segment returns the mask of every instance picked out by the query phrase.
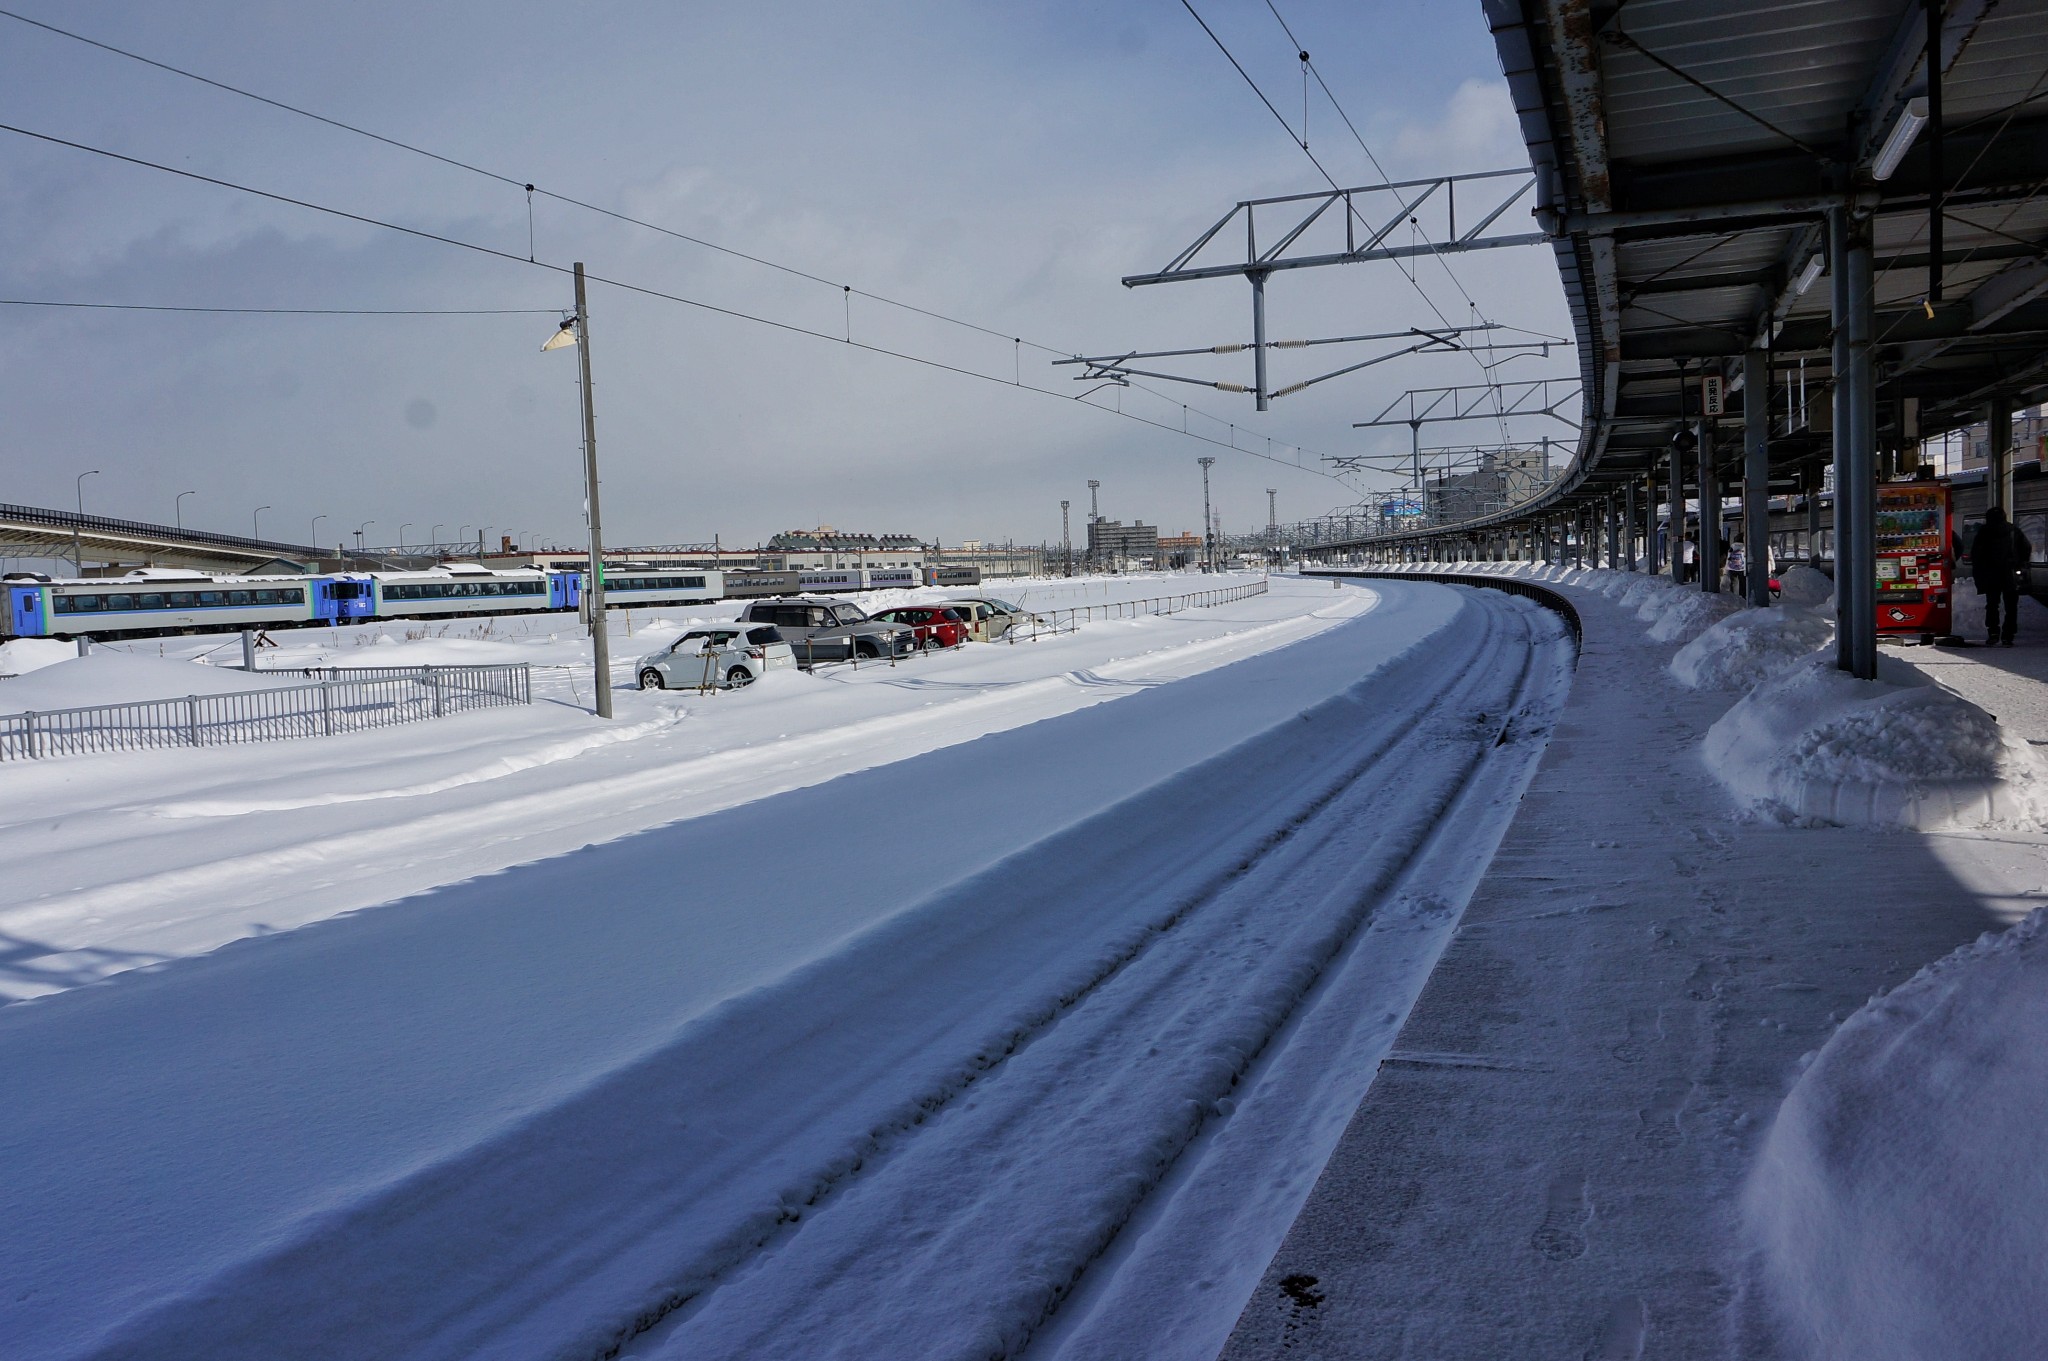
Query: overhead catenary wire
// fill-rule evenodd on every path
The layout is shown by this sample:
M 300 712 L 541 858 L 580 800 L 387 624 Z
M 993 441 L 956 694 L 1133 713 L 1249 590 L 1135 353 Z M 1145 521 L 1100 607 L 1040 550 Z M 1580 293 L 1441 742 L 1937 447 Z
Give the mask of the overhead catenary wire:
M 1344 188 L 1307 146 L 1305 135 L 1297 138 L 1292 128 L 1223 41 L 1188 0 L 1180 0 L 1185 9 L 1282 126 L 1334 191 Z M 1384 182 L 1389 178 L 1317 71 L 1316 78 Z M 1438 244 L 1424 235 L 1433 255 L 1476 315 L 1485 320 L 1483 312 L 1449 266 Z M 1306 50 L 1279 12 L 1273 0 L 1266 0 L 1267 6 L 1306 67 L 1315 71 Z M 1414 275 L 1404 269 L 1402 273 L 1416 293 L 1446 327 L 1454 324 Z M 1353 220 L 1368 226 L 1347 198 L 1346 211 Z M 1505 412 L 1496 412 L 1504 439 L 1507 433 Z M 1413 205 L 1403 201 L 1403 213 L 1409 213 Z M 1419 225 L 1410 213 L 1410 224 L 1419 232 Z M 1490 377 L 1483 363 L 1479 365 L 1482 375 Z
M 2 122 L 0 131 L 169 175 L 246 194 L 266 200 L 561 275 L 574 273 L 571 267 L 550 261 L 532 260 L 503 249 L 346 210 Z M 1010 388 L 1014 384 L 996 375 L 783 321 L 586 270 L 585 277 L 591 282 L 788 333 L 806 336 Z M 1262 459 L 1270 456 L 1226 442 L 1119 409 L 1084 403 L 1094 409 Z M 1335 474 L 1274 458 L 1268 460 L 1341 481 Z M 1073 400 L 1050 390 L 1027 386 L 1023 389 L 1066 401 Z
M 449 316 L 560 315 L 560 308 L 403 309 L 381 308 L 300 308 L 174 305 L 38 299 L 0 298 L 0 306 L 206 314 L 256 315 L 381 316 Z
M 0 16 L 253 102 L 285 112 L 523 191 L 529 211 L 529 262 L 534 257 L 531 200 L 535 195 L 834 289 L 842 289 L 880 303 L 991 336 L 1013 338 L 1010 333 L 829 279 L 804 269 L 738 249 L 568 195 L 513 176 L 266 95 L 1 7 Z M 1057 347 L 1019 338 L 1019 342 L 1050 354 L 1066 353 Z
M 1 7 L 0 16 L 153 68 L 291 114 L 521 190 L 528 210 L 529 241 L 528 264 L 541 265 L 536 256 L 531 200 L 536 195 L 721 254 L 841 291 L 849 309 L 852 296 L 859 296 L 890 307 L 992 337 L 1010 340 L 1019 350 L 1026 345 L 1044 354 L 1064 356 L 1067 350 L 847 284 L 831 280 L 807 270 L 735 248 L 542 187 L 534 183 L 458 158 L 272 97 Z M 474 249 L 488 248 L 389 223 L 383 223 L 209 177 L 192 176 L 220 186 L 263 195 L 279 201 L 353 218 L 362 222 Z M 783 325 L 785 329 L 812 334 L 805 329 L 679 297 L 669 299 L 770 325 Z M 857 347 L 954 372 L 974 372 L 938 362 L 865 344 Z M 173 167 L 162 166 L 108 152 L 99 152 L 170 173 L 181 173 Z M 1117 414 L 1168 430 L 1171 426 L 1118 410 Z M 1162 393 L 1141 384 L 1136 386 L 1162 401 L 1178 405 Z M 1325 476 L 1332 474 L 1297 463 L 1285 464 Z M 847 335 L 835 339 L 851 345 L 850 310 L 847 316 Z M 506 259 L 520 258 L 509 252 L 489 251 Z M 100 151 L 77 143 L 64 143 L 81 150 Z M 25 129 L 9 128 L 26 136 L 40 136 Z M 1223 443 L 1188 432 L 1182 432 L 1210 443 Z M 1022 386 L 1020 373 L 1007 386 Z

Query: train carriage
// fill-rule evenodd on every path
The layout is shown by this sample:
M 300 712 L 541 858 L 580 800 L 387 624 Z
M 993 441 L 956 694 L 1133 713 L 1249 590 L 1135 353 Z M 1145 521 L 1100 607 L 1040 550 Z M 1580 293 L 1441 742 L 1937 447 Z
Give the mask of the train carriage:
M 655 605 L 690 605 L 714 602 L 724 597 L 724 573 L 713 570 L 660 568 L 635 564 L 606 565 L 604 584 L 606 608 L 624 608 Z
M 8 601 L 7 622 L 12 636 L 69 638 L 81 635 L 108 638 L 317 623 L 313 578 L 221 576 L 148 567 L 120 577 L 65 580 L 10 578 L 5 583 Z
M 423 571 L 351 574 L 345 579 L 369 584 L 372 592 L 372 614 L 378 618 L 416 618 L 546 611 L 550 606 L 551 587 L 548 574 L 536 569 L 491 570 L 474 564 L 455 563 Z

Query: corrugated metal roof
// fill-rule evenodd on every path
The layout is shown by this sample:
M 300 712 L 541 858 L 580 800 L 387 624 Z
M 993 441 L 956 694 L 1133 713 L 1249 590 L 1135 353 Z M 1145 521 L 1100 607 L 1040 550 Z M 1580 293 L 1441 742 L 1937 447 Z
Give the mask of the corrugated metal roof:
M 1534 164 L 1543 172 L 1544 214 L 1558 229 L 1556 254 L 1578 332 L 1589 416 L 1572 471 L 1550 502 L 1609 492 L 1615 478 L 1636 476 L 1661 454 L 1678 414 L 1678 373 L 1716 366 L 1731 379 L 1744 349 L 1766 342 L 1782 375 L 1803 371 L 1809 392 L 1829 380 L 1830 289 L 1824 277 L 1795 297 L 1791 284 L 1822 242 L 1820 208 L 1853 192 L 1873 220 L 1881 440 L 1899 440 L 1898 398 L 1917 397 L 1925 429 L 1968 423 L 1994 391 L 2027 403 L 2048 393 L 2048 0 L 1949 0 L 1945 28 L 1942 298 L 1929 302 L 1930 134 L 1923 132 L 1889 180 L 1872 182 L 1868 163 L 1905 100 L 1926 90 L 1921 0 L 1747 0 L 1483 0 Z M 1773 457 L 1800 462 L 1824 448 L 1810 432 L 1779 430 Z

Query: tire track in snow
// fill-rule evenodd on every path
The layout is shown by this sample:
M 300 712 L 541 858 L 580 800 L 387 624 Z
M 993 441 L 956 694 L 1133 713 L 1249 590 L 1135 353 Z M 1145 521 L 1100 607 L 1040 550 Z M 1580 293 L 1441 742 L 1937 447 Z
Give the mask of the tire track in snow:
M 1224 876 L 1032 1029 L 1018 1034 L 995 1065 L 797 1214 L 771 1244 L 625 1354 L 652 1358 L 1014 1355 L 1168 1175 L 1195 1138 L 1230 1118 L 1232 1092 L 1299 1012 L 1321 978 L 1445 830 L 1443 821 L 1523 708 L 1537 647 L 1522 648 L 1520 665 L 1496 670 L 1500 648 L 1525 632 L 1526 608 L 1478 596 L 1488 633 L 1425 711 L 1349 756 L 1340 774 Z M 1305 909 L 1287 921 L 1280 898 Z
M 1482 643 L 1463 657 L 1444 656 L 1457 630 L 1435 636 L 1361 685 L 927 899 L 825 959 L 695 1021 L 671 1043 L 495 1139 L 357 1200 L 103 1340 L 101 1355 L 275 1356 L 284 1337 L 297 1356 L 581 1356 L 606 1353 L 662 1313 L 718 1284 L 743 1285 L 845 1204 L 833 1192 L 881 1177 L 975 1096 L 991 1070 L 1003 1078 L 1076 1031 L 1070 1020 L 1186 934 L 1170 923 L 1207 918 L 1217 897 L 1299 838 L 1283 830 L 1344 794 L 1354 775 L 1414 741 L 1425 700 L 1442 710 L 1445 673 L 1469 676 L 1495 659 Z M 1286 1013 L 1284 1004 L 1236 1045 L 1239 1063 Z M 1313 922 L 1303 942 L 1311 962 L 1337 948 Z M 1468 731 L 1468 747 L 1490 751 L 1491 726 Z M 1282 998 L 1301 996 L 1314 968 L 1288 980 Z M 1089 1211 L 1097 1237 L 1120 1220 Z

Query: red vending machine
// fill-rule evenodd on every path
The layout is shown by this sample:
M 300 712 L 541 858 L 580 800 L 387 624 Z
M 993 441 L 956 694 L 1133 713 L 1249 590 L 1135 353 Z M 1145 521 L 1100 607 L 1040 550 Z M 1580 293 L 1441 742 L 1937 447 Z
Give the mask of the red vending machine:
M 1935 483 L 1918 482 L 1901 484 L 1880 484 L 1876 490 L 1876 614 L 1879 633 L 1916 634 L 1929 641 L 1952 633 L 1953 568 L 1948 556 L 1951 508 L 1948 489 Z

